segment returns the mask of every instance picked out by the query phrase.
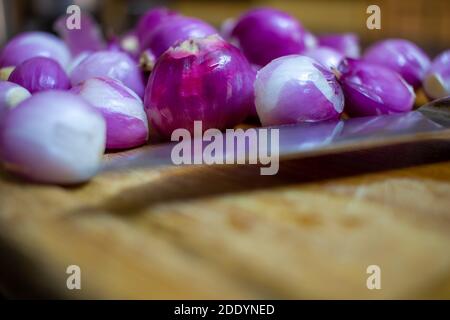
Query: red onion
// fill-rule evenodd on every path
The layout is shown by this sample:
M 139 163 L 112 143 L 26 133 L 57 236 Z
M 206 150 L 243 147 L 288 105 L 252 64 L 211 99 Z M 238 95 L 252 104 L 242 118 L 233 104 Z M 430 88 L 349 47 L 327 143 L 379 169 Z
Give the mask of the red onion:
M 237 43 L 251 63 L 257 64 L 263 66 L 272 60 L 279 57 L 292 54 L 297 54 L 305 49 L 305 31 L 302 26 L 295 18 L 284 12 L 275 9 L 265 8 L 257 8 L 249 11 L 239 18 L 231 34 L 232 41 Z
M 30 92 L 24 88 L 14 83 L 6 81 L 0 81 L 0 121 L 1 123 L 8 111 L 24 100 L 31 96 Z
M 0 55 L 0 68 L 20 65 L 19 64 L 30 58 L 39 56 L 51 58 L 58 62 L 61 66 L 65 68 L 69 62 L 71 58 L 70 52 L 62 40 L 51 34 L 43 32 L 27 32 L 19 35 L 10 40 L 3 49 Z
M 75 56 L 86 51 L 96 51 L 104 49 L 105 45 L 103 37 L 99 27 L 91 15 L 87 14 L 86 12 L 82 12 L 80 19 L 80 29 L 67 29 L 67 15 L 61 16 L 54 25 L 54 28 L 61 37 L 65 41 L 73 56 Z
M 432 99 L 436 99 L 445 97 L 450 96 L 450 49 L 442 53 L 436 57 L 428 71 L 423 82 L 423 86 L 426 93 L 428 97 Z
M 160 24 L 167 19 L 176 16 L 180 15 L 175 11 L 167 8 L 161 7 L 157 7 L 146 12 L 139 20 L 135 29 L 135 34 L 138 39 L 140 44 L 143 44 L 149 33 L 153 32 L 156 27 Z
M 27 99 L 9 112 L 4 120 L 1 141 L 3 161 L 7 169 L 35 181 L 50 183 L 66 184 L 84 182 L 95 174 L 100 164 L 105 147 L 106 127 L 103 117 L 99 114 L 83 99 L 69 92 L 53 90 L 38 93 Z
M 168 50 L 159 58 L 150 76 L 145 95 L 144 103 L 151 128 L 155 130 L 157 135 L 166 138 L 170 138 L 172 131 L 178 128 L 185 128 L 193 132 L 193 121 L 201 120 L 203 129 L 213 128 L 222 129 L 231 127 L 241 122 L 248 114 L 253 103 L 253 82 L 254 72 L 246 59 L 238 49 L 225 41 L 217 35 L 204 38 L 187 40 Z
M 149 33 L 147 38 L 143 43 L 142 49 L 150 49 L 157 58 L 166 51 L 170 47 L 178 43 L 188 39 L 205 37 L 217 33 L 215 28 L 205 22 L 195 18 L 179 16 L 173 17 L 165 20 L 156 27 L 153 32 Z
M 304 52 L 303 55 L 307 56 L 315 60 L 320 63 L 324 66 L 330 69 L 335 68 L 337 68 L 340 63 L 344 58 L 342 54 L 335 50 L 330 48 L 324 47 L 315 47 L 317 48 L 310 49 Z
M 430 65 L 430 60 L 426 54 L 417 46 L 413 43 L 407 40 L 401 39 L 390 39 L 380 41 L 368 48 L 364 55 L 363 59 L 366 61 L 384 66 L 397 72 L 411 85 L 416 89 L 419 88 L 426 72 Z
M 362 61 L 350 59 L 345 59 L 339 67 L 340 74 L 339 79 L 345 95 L 346 104 L 345 111 L 351 116 L 367 116 L 405 112 L 412 109 L 415 99 L 415 95 L 412 87 L 396 72 L 381 66 Z
M 109 77 L 121 81 L 129 88 L 141 97 L 143 96 L 144 90 L 143 76 L 136 62 L 125 53 L 117 51 L 98 51 L 87 56 L 76 66 L 74 68 L 70 75 L 70 78 L 72 85 L 76 85 L 90 78 L 97 77 Z
M 65 72 L 57 62 L 49 58 L 41 57 L 35 57 L 27 60 L 16 67 L 9 77 L 9 81 L 16 83 L 27 89 L 32 93 L 48 90 L 55 89 L 68 90 L 70 87 L 70 82 Z
M 352 33 L 344 33 L 342 34 L 328 34 L 320 36 L 318 38 L 319 45 L 331 48 L 339 52 L 346 57 L 353 58 L 360 58 L 360 48 L 359 39 L 357 35 Z
M 344 97 L 341 89 L 333 73 L 309 57 L 297 55 L 291 55 L 275 59 L 258 72 L 255 84 L 256 107 L 261 123 L 265 126 L 303 122 L 313 122 L 339 118 L 344 106 Z
M 135 147 L 146 143 L 148 135 L 148 129 L 147 120 L 142 101 L 135 93 L 118 81 L 110 78 L 92 78 L 85 81 L 81 84 L 73 88 L 72 92 L 77 93 L 103 114 L 106 121 L 107 128 L 106 149 L 122 149 Z

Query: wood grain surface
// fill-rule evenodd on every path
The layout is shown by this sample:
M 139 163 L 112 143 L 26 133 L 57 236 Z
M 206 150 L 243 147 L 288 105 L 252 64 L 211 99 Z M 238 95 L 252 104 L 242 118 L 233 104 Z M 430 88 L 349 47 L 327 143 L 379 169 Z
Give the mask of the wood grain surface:
M 258 166 L 200 166 L 137 170 L 104 174 L 83 185 L 69 188 L 31 184 L 0 172 L 0 288 L 8 297 L 199 299 L 296 298 L 450 298 L 450 143 L 446 140 L 325 157 L 283 162 L 277 176 L 260 176 Z M 73 264 L 80 266 L 82 273 L 82 290 L 66 289 L 66 267 Z M 366 286 L 368 265 L 378 265 L 381 269 L 381 290 L 368 290 Z

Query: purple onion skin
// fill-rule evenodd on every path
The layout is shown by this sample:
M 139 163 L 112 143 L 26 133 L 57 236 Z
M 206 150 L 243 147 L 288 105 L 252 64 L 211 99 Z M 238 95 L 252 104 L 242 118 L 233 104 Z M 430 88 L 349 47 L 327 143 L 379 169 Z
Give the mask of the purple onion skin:
M 37 92 L 49 90 L 67 90 L 71 87 L 69 79 L 65 72 L 57 62 L 51 59 L 43 57 L 35 57 L 27 60 L 17 66 L 11 74 L 8 80 L 25 88 L 33 94 Z
M 360 48 L 359 39 L 357 35 L 352 33 L 345 33 L 341 34 L 329 34 L 323 35 L 318 37 L 319 46 L 328 47 L 333 49 L 341 53 L 344 57 L 353 58 L 359 58 L 361 49 Z
M 16 66 L 31 58 L 39 56 L 51 58 L 58 62 L 64 69 L 70 61 L 71 57 L 69 50 L 63 41 L 51 34 L 43 32 L 27 32 L 19 35 L 10 40 L 2 50 L 0 56 L 0 68 Z
M 61 184 L 71 184 L 83 182 L 91 178 L 97 171 L 101 163 L 105 146 L 106 128 L 103 117 L 83 99 L 67 91 L 52 90 L 38 93 L 27 99 L 11 110 L 5 118 L 0 143 L 2 150 L 2 160 L 6 168 L 17 174 L 37 182 Z
M 67 70 L 68 75 L 71 75 L 72 72 L 75 68 L 77 66 L 86 58 L 93 53 L 91 52 L 86 52 L 88 51 L 84 52 L 83 52 L 73 58 L 73 59 L 68 66 L 66 70 Z
M 215 28 L 205 22 L 195 18 L 180 16 L 175 16 L 165 20 L 152 32 L 148 36 L 144 42 L 142 48 L 143 50 L 150 49 L 157 58 L 172 46 L 188 39 L 201 38 L 218 33 Z
M 450 50 L 448 50 L 443 52 L 434 59 L 427 73 L 423 82 L 423 86 L 426 94 L 430 99 L 436 99 L 445 97 L 450 96 Z
M 76 56 L 85 51 L 97 51 L 105 49 L 105 41 L 98 25 L 92 16 L 86 12 L 82 12 L 80 19 L 80 29 L 75 29 L 69 30 L 66 25 L 67 19 L 67 15 L 62 16 L 54 23 L 54 28 L 65 42 L 70 50 L 73 56 Z
M 24 88 L 14 83 L 6 81 L 0 81 L 0 127 L 3 120 L 7 113 L 18 104 L 31 96 L 30 92 Z
M 144 93 L 144 79 L 136 61 L 135 61 L 125 53 L 117 51 L 99 51 L 89 55 L 82 60 L 79 64 L 75 66 L 70 75 L 70 79 L 73 86 L 74 86 L 90 78 L 97 77 L 109 77 L 120 81 L 125 85 L 136 93 L 140 97 L 142 97 Z
M 251 63 L 263 66 L 276 58 L 287 55 L 294 54 L 298 54 L 305 49 L 305 31 L 301 24 L 294 18 L 286 13 L 275 9 L 267 8 L 258 8 L 247 12 L 239 18 L 231 34 L 231 39 L 232 43 L 237 43 L 248 59 Z
M 136 147 L 146 143 L 148 136 L 148 127 L 147 120 L 142 101 L 135 93 L 118 81 L 110 78 L 92 78 L 85 81 L 72 89 L 73 92 L 81 96 L 100 112 L 101 112 L 106 121 L 107 128 L 106 149 L 126 149 Z
M 173 129 L 184 128 L 192 132 L 194 121 L 202 121 L 203 129 L 213 128 L 222 129 L 232 127 L 242 121 L 249 113 L 254 101 L 253 89 L 254 71 L 239 49 L 228 43 L 217 35 L 204 38 L 188 40 L 166 51 L 158 60 L 148 82 L 144 102 L 150 127 L 155 130 L 155 136 L 161 139 L 170 139 Z
M 411 111 L 415 100 L 415 94 L 412 87 L 396 72 L 381 66 L 362 61 L 351 59 L 346 59 L 340 64 L 339 69 L 340 74 L 339 81 L 344 92 L 346 104 L 345 111 L 349 116 L 369 116 L 398 113 Z
M 317 47 L 312 49 L 311 49 L 304 52 L 303 55 L 310 57 L 329 69 L 336 68 L 338 67 L 340 63 L 344 58 L 342 54 L 335 50 L 327 47 Z
M 255 84 L 255 93 L 256 107 L 261 123 L 266 126 L 298 123 L 303 122 L 315 122 L 339 118 L 344 106 L 344 97 L 342 91 L 334 74 L 314 60 L 305 56 L 291 55 L 275 59 L 258 72 Z
M 106 50 L 111 51 L 123 51 L 123 50 L 120 43 L 121 41 L 120 37 L 116 36 L 114 36 L 107 40 Z
M 402 39 L 387 39 L 376 43 L 367 49 L 363 57 L 365 61 L 381 65 L 397 72 L 411 85 L 416 89 L 420 87 L 425 74 L 430 65 L 430 59 L 423 50 L 410 41 Z
M 135 28 L 135 33 L 138 38 L 140 44 L 143 44 L 149 33 L 153 32 L 155 28 L 159 26 L 163 22 L 167 19 L 177 16 L 180 16 L 178 12 L 169 9 L 164 7 L 157 7 L 146 12 L 139 20 Z

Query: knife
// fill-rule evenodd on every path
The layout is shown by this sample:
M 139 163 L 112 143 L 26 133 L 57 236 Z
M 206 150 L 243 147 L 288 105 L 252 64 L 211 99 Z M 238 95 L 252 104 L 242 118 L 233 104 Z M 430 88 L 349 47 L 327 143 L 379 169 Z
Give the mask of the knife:
M 411 143 L 439 139 L 450 139 L 450 97 L 433 101 L 413 111 L 406 113 L 374 116 L 322 122 L 316 123 L 307 123 L 254 129 L 259 138 L 263 132 L 278 132 L 278 138 L 277 145 L 269 143 L 265 146 L 267 154 L 277 153 L 278 160 L 283 160 L 312 157 L 322 155 L 329 155 L 407 143 Z M 102 172 L 107 171 L 124 170 L 142 167 L 151 167 L 170 166 L 174 165 L 172 153 L 178 142 L 151 145 L 138 149 L 110 156 L 104 161 L 100 170 Z M 259 154 L 255 154 L 252 150 L 259 147 L 251 143 L 215 151 L 215 159 L 221 159 L 223 163 L 254 163 L 259 161 Z M 191 158 L 202 158 L 199 154 L 206 150 L 208 143 L 194 138 L 188 143 L 192 143 Z M 226 134 L 222 133 L 221 138 L 224 146 L 226 143 Z M 195 149 L 195 145 L 201 147 Z

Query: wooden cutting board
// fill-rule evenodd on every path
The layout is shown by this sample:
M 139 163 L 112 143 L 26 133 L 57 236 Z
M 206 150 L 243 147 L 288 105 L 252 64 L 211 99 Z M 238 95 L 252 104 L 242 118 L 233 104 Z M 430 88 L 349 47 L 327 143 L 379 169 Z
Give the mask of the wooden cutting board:
M 31 184 L 17 179 L 4 172 L 0 172 L 0 286 L 7 296 L 18 297 L 95 298 L 166 298 L 170 299 L 311 298 L 450 298 L 450 143 L 445 141 L 417 145 L 407 145 L 335 156 L 284 162 L 277 176 L 260 176 L 258 168 L 253 166 L 183 167 L 137 170 L 104 174 L 83 185 L 69 188 Z M 81 290 L 68 290 L 66 268 L 70 265 L 78 265 L 81 271 Z M 381 290 L 369 290 L 366 285 L 369 265 L 378 265 L 381 271 Z

